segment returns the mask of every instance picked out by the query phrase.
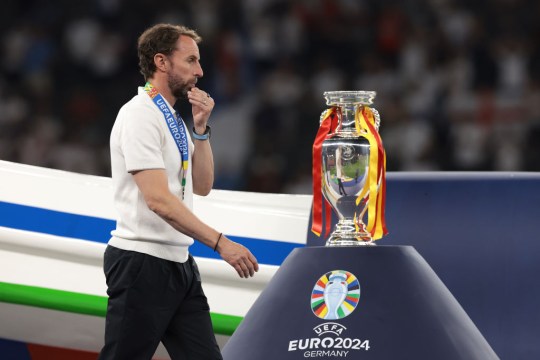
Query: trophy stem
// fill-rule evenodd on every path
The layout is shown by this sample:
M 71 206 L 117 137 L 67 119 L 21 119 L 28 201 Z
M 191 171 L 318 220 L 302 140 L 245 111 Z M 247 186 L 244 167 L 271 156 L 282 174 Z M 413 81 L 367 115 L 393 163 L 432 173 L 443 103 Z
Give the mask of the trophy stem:
M 326 242 L 325 246 L 357 246 L 376 245 L 369 232 L 367 232 L 363 223 L 357 224 L 356 227 L 353 220 L 344 218 L 339 220 L 335 227 L 335 229 L 329 238 Z M 358 231 L 356 228 L 358 226 Z

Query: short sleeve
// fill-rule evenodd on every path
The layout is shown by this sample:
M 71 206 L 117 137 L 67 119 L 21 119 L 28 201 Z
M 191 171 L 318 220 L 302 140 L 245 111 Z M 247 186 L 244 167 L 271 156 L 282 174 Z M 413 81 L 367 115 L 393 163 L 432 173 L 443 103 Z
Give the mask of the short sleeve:
M 120 142 L 125 161 L 127 172 L 149 169 L 165 169 L 162 150 L 163 140 L 163 131 L 159 122 L 159 114 L 148 106 L 140 105 L 125 111 L 122 123 L 121 140 Z

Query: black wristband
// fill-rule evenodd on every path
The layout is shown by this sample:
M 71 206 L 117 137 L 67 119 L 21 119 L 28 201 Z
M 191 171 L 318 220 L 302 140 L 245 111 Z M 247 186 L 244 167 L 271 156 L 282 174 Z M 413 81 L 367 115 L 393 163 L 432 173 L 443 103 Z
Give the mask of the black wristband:
M 223 234 L 221 233 L 220 233 L 215 246 L 213 250 L 215 253 L 217 249 L 217 247 L 221 238 Z
M 193 133 L 192 131 L 193 136 L 195 139 L 204 141 L 205 140 L 209 140 L 211 136 L 211 130 L 210 126 L 206 125 L 205 132 L 202 134 L 197 134 L 195 130 L 195 127 L 193 127 Z

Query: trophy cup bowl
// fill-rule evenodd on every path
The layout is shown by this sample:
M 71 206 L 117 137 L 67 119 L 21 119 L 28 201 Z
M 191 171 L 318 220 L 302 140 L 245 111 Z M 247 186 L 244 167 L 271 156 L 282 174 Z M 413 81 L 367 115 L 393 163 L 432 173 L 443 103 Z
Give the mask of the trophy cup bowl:
M 359 108 L 372 104 L 376 95 L 375 91 L 332 91 L 324 93 L 327 105 L 338 108 L 338 124 L 334 133 L 329 134 L 322 144 L 322 193 L 339 217 L 334 230 L 326 242 L 326 246 L 343 246 L 374 245 L 371 234 L 367 231 L 363 219 L 367 209 L 369 200 L 363 200 L 357 205 L 357 199 L 364 187 L 369 174 L 370 154 L 370 144 L 364 133 L 357 130 L 355 116 Z M 377 112 L 372 108 L 375 119 L 375 126 L 378 130 L 380 118 Z

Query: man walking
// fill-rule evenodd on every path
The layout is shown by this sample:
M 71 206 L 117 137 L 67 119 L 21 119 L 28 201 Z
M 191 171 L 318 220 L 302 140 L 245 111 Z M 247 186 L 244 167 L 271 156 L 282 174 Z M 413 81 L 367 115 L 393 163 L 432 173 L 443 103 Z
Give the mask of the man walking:
M 245 279 L 259 270 L 257 260 L 247 248 L 228 239 L 225 235 L 202 222 L 192 211 L 192 194 L 207 195 L 213 187 L 214 168 L 208 120 L 215 103 L 208 93 L 196 87 L 197 80 L 203 76 L 198 45 L 201 39 L 196 32 L 183 26 L 160 24 L 147 29 L 138 40 L 139 67 L 146 81 L 135 96 L 120 109 L 111 133 L 111 162 L 115 204 L 118 214 L 117 224 L 104 254 L 104 266 L 109 296 L 106 320 L 105 343 L 99 359 L 151 359 L 161 340 L 173 359 L 222 359 L 212 328 L 207 300 L 203 292 L 197 265 L 188 250 L 194 238 L 213 249 Z M 172 107 L 180 99 L 190 101 L 193 119 L 192 139 L 184 122 Z

